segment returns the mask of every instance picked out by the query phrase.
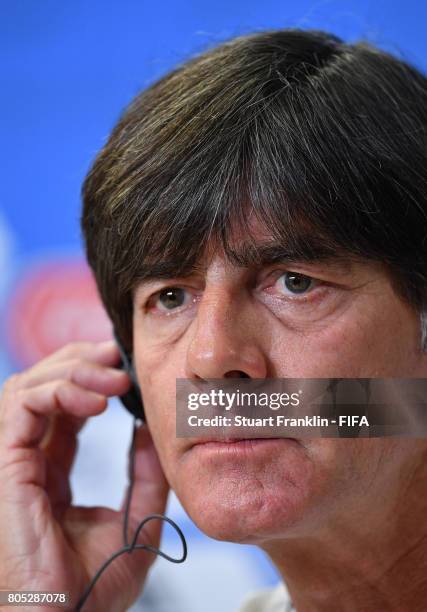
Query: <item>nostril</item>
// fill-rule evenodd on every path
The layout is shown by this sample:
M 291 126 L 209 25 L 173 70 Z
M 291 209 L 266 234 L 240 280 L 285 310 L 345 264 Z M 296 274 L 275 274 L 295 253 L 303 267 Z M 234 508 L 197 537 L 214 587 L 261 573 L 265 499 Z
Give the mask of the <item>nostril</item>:
M 250 378 L 250 376 L 244 372 L 242 371 L 236 370 L 235 370 L 227 372 L 224 376 L 226 378 Z

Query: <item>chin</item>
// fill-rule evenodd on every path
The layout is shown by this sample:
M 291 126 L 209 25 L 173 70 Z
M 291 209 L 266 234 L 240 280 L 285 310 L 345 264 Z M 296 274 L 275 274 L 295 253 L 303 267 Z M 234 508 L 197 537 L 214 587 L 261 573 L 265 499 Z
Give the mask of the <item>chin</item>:
M 270 538 L 290 536 L 299 527 L 315 504 L 316 490 L 316 481 L 313 464 L 296 444 L 292 446 L 282 439 L 275 447 L 276 453 L 270 452 L 274 444 L 245 449 L 221 448 L 194 448 L 189 451 L 180 463 L 180 468 L 174 475 L 173 487 L 185 510 L 200 530 L 213 539 L 241 543 L 253 544 Z

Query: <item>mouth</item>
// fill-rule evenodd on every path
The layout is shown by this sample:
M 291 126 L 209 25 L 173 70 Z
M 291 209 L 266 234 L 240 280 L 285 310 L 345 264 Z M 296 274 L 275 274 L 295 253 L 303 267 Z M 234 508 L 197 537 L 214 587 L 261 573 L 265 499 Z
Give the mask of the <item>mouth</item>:
M 235 449 L 239 448 L 246 449 L 251 449 L 257 446 L 284 444 L 287 443 L 298 444 L 297 439 L 284 437 L 244 438 L 233 438 L 210 438 L 196 439 L 191 445 L 190 449 L 197 447 L 207 449 L 211 448 L 216 449 L 226 448 Z

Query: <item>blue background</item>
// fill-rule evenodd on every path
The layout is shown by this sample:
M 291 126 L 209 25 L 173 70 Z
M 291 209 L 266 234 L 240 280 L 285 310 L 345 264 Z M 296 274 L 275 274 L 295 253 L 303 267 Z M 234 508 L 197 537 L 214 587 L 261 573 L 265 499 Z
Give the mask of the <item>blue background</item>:
M 13 0 L 0 2 L 0 47 L 1 67 L 0 128 L 1 132 L 0 235 L 0 308 L 6 304 L 25 271 L 43 257 L 54 259 L 57 253 L 81 254 L 79 219 L 81 183 L 91 161 L 104 142 L 124 106 L 143 88 L 192 55 L 233 36 L 256 30 L 285 27 L 314 28 L 328 30 L 351 42 L 363 38 L 406 59 L 424 70 L 427 64 L 427 2 L 419 0 L 321 1 L 236 0 L 156 2 L 123 0 Z M 196 588 L 189 574 L 164 562 L 159 572 L 163 583 L 166 575 L 178 611 L 180 602 L 186 601 L 186 592 L 194 589 L 206 594 L 205 612 L 209 611 L 209 574 L 221 571 L 221 562 L 210 566 L 210 558 L 230 559 L 240 567 L 241 590 L 274 583 L 278 575 L 265 558 L 254 549 L 216 543 L 200 534 L 174 499 L 169 512 L 180 519 L 199 552 L 205 578 Z M 94 492 L 93 483 L 109 464 L 101 462 L 94 467 L 91 451 L 99 440 L 99 428 L 83 434 L 82 457 L 76 468 L 74 482 L 78 501 L 96 504 L 101 501 L 114 505 L 116 485 L 124 486 L 120 475 L 110 481 L 111 487 Z M 4 328 L 1 337 L 0 382 L 21 364 L 7 347 Z M 150 587 L 155 594 L 145 610 L 161 610 L 161 603 L 156 609 L 156 576 L 153 571 Z M 212 610 L 234 610 L 238 593 L 229 590 L 229 608 L 212 606 Z M 130 421 L 126 421 L 120 444 L 126 445 L 130 434 Z M 199 612 L 191 597 L 183 606 L 187 612 Z M 112 420 L 106 422 L 106 436 L 116 428 Z M 222 589 L 227 593 L 227 575 Z M 181 582 L 178 587 L 175 577 L 179 575 Z M 124 468 L 124 456 L 118 466 Z
M 292 26 L 328 29 L 350 41 L 365 36 L 377 44 L 400 53 L 421 66 L 427 62 L 427 1 L 403 0 L 297 2 L 270 0 L 258 2 L 252 0 L 183 1 L 150 2 L 146 1 L 66 0 L 13 0 L 1 3 L 0 35 L 2 75 L 1 84 L 1 166 L 0 203 L 13 230 L 19 237 L 19 249 L 29 252 L 65 244 L 79 248 L 79 191 L 81 182 L 89 163 L 106 138 L 120 111 L 140 89 L 192 54 L 229 37 L 252 30 Z

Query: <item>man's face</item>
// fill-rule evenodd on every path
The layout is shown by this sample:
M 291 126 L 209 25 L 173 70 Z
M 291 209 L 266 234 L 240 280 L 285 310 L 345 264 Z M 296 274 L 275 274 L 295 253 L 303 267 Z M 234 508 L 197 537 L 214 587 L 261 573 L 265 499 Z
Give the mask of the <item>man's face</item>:
M 236 268 L 217 251 L 198 273 L 185 278 L 151 279 L 141 283 L 134 295 L 134 360 L 142 392 L 147 420 L 163 469 L 172 488 L 195 523 L 211 537 L 239 542 L 258 543 L 273 537 L 310 533 L 322 524 L 321 519 L 355 511 L 367 496 L 368 487 L 378 496 L 397 487 L 397 474 L 411 452 L 412 444 L 390 439 L 272 439 L 251 445 L 194 444 L 195 438 L 177 438 L 175 433 L 176 413 L 175 378 L 220 378 L 246 374 L 252 378 L 395 377 L 427 377 L 427 357 L 421 352 L 419 316 L 397 296 L 382 265 L 371 263 L 277 263 L 251 268 Z

